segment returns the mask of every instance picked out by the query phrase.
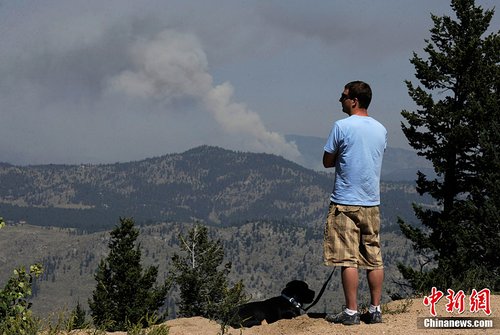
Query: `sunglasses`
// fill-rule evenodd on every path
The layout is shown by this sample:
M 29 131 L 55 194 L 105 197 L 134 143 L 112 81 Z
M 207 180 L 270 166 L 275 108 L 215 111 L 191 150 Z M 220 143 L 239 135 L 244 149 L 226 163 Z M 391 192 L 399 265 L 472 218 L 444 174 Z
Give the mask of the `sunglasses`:
M 351 98 L 347 95 L 343 93 L 342 92 L 341 98 L 340 96 L 339 102 L 341 102 L 341 103 L 345 101 L 346 99 L 350 99 Z

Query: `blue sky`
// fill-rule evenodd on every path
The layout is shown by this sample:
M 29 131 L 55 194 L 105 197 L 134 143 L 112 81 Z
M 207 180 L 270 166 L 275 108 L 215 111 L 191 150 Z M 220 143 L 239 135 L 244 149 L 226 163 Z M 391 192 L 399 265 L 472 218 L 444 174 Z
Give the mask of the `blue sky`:
M 423 0 L 345 1 L 323 0 L 242 1 L 196 0 L 71 0 L 3 0 L 0 6 L 0 161 L 16 164 L 63 163 L 67 164 L 123 162 L 183 151 L 205 144 L 243 151 L 275 153 L 299 162 L 301 158 L 294 144 L 286 142 L 284 134 L 294 134 L 326 138 L 333 122 L 343 116 L 338 99 L 346 81 L 359 80 L 370 82 L 374 93 L 370 114 L 388 128 L 390 146 L 409 148 L 400 128 L 401 110 L 415 108 L 406 91 L 404 80 L 416 81 L 410 59 L 414 51 L 423 56 L 424 39 L 429 38 L 432 25 L 430 14 L 453 15 L 449 1 Z M 486 9 L 494 7 L 495 0 L 475 1 Z M 490 27 L 498 32 L 500 19 L 497 12 Z

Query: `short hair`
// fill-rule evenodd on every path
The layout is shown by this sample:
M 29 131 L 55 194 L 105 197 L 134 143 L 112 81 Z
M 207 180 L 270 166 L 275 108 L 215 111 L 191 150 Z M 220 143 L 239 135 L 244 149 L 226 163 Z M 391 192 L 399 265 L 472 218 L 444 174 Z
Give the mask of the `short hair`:
M 372 97 L 372 92 L 370 86 L 366 83 L 362 81 L 353 81 L 345 85 L 345 89 L 347 89 L 349 98 L 352 99 L 357 98 L 361 108 L 367 109 L 370 104 Z

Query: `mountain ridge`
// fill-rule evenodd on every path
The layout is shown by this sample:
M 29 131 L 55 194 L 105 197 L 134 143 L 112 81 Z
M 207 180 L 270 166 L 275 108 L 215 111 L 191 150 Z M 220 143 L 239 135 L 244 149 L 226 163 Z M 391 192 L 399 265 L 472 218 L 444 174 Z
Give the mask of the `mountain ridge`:
M 134 216 L 138 222 L 150 221 L 155 222 L 169 221 L 190 222 L 197 221 L 211 225 L 220 225 L 256 219 L 285 220 L 308 225 L 322 219 L 333 183 L 333 173 L 312 170 L 273 154 L 238 152 L 206 145 L 191 149 L 183 153 L 165 155 L 132 162 L 107 164 L 50 165 L 17 166 L 6 164 L 0 165 L 0 212 L 6 218 L 17 221 L 24 221 L 43 226 L 75 227 L 91 231 L 109 229 L 119 216 Z M 409 203 L 420 200 L 410 183 L 400 182 L 382 182 L 382 197 L 390 196 L 393 204 L 398 208 L 410 207 Z

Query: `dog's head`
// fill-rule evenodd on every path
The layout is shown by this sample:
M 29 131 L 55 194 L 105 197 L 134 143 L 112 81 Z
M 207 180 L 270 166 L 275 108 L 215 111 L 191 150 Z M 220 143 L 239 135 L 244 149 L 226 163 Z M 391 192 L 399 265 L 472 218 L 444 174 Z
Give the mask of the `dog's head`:
M 294 280 L 288 283 L 281 293 L 289 297 L 293 298 L 297 301 L 302 304 L 307 304 L 312 302 L 314 298 L 315 294 L 314 290 L 309 289 L 308 285 L 304 281 Z

